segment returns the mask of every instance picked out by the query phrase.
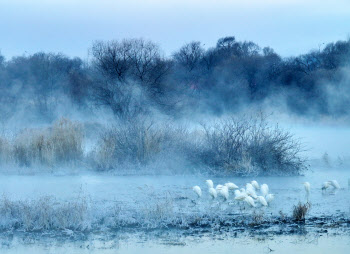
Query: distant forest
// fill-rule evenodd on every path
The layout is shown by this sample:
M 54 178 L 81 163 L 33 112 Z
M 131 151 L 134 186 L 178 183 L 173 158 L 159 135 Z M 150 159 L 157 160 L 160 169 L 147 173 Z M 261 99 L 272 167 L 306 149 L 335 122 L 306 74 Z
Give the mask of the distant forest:
M 270 47 L 261 48 L 253 42 L 247 41 L 241 42 L 232 37 L 226 37 L 218 40 L 215 47 L 205 49 L 200 42 L 194 41 L 186 44 L 170 56 L 166 56 L 156 43 L 142 39 L 128 39 L 117 41 L 95 41 L 89 50 L 89 60 L 68 57 L 62 54 L 40 52 L 32 55 L 17 56 L 6 60 L 0 53 L 0 121 L 5 121 L 20 111 L 25 115 L 35 115 L 47 120 L 54 120 L 59 108 L 67 108 L 83 112 L 98 109 L 108 110 L 118 119 L 132 118 L 138 115 L 160 113 L 178 118 L 184 116 L 196 113 L 219 115 L 238 112 L 244 107 L 254 105 L 266 105 L 277 108 L 282 108 L 290 113 L 307 116 L 325 116 L 340 117 L 350 115 L 350 40 L 330 43 L 308 53 L 296 57 L 282 58 Z

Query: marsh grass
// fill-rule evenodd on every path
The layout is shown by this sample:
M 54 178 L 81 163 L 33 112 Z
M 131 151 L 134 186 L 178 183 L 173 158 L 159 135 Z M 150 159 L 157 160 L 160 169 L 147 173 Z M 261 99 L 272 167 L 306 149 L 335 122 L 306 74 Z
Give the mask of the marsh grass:
M 298 204 L 299 205 L 294 205 L 293 210 L 293 214 L 292 216 L 294 220 L 299 221 L 304 221 L 306 216 L 308 213 L 311 207 L 311 204 L 308 202 L 304 204 L 303 205 L 300 201 Z
M 11 159 L 11 150 L 9 142 L 4 138 L 0 137 L 0 165 L 8 163 Z
M 158 124 L 148 121 L 142 120 L 140 121 L 129 121 L 125 123 L 116 125 L 111 128 L 102 134 L 98 142 L 96 147 L 91 156 L 96 168 L 100 170 L 108 170 L 123 167 L 127 164 L 142 167 L 157 163 L 163 165 L 168 164 L 163 162 L 169 162 L 170 165 L 174 157 L 181 158 L 185 157 L 184 151 L 188 145 L 184 139 L 188 139 L 188 134 L 186 130 L 182 128 L 177 128 L 164 124 Z
M 90 227 L 90 222 L 87 198 L 79 197 L 73 201 L 65 202 L 60 202 L 53 197 L 47 196 L 42 197 L 36 200 L 24 201 L 17 201 L 11 200 L 4 196 L 0 200 L 0 229 L 23 229 L 27 231 L 46 230 L 58 230 L 62 229 L 85 230 Z
M 263 211 L 256 211 L 254 210 L 252 214 L 252 221 L 251 225 L 253 226 L 257 226 L 262 224 L 263 223 L 265 219 L 265 215 Z
M 119 165 L 131 162 L 135 164 L 145 165 L 155 156 L 160 152 L 162 143 L 164 140 L 164 134 L 162 130 L 155 127 L 153 123 L 148 123 L 144 121 L 133 121 L 116 125 L 102 134 L 93 155 L 97 168 L 101 170 L 111 169 L 116 167 Z
M 75 163 L 81 161 L 83 157 L 83 149 L 82 145 L 83 139 L 83 133 L 80 124 L 71 121 L 67 119 L 62 118 L 50 127 L 31 129 L 25 129 L 15 136 L 13 140 L 0 139 L 0 158 L 2 163 L 10 163 L 25 167 L 36 166 L 47 166 L 51 167 L 68 163 Z

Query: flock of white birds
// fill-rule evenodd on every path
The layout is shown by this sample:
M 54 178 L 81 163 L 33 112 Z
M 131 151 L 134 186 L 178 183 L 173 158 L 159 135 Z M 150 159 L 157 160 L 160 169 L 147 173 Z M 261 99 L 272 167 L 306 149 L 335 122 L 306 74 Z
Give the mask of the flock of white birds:
M 210 196 L 213 199 L 221 198 L 222 201 L 227 201 L 232 193 L 233 191 L 234 199 L 240 202 L 244 202 L 246 204 L 251 207 L 255 207 L 259 204 L 261 206 L 268 206 L 274 199 L 274 194 L 269 193 L 269 187 L 267 184 L 263 184 L 260 186 L 258 182 L 254 180 L 246 184 L 244 188 L 239 189 L 237 185 L 231 182 L 225 183 L 224 185 L 218 184 L 214 189 L 214 184 L 212 180 L 206 180 L 207 189 Z M 335 189 L 339 189 L 340 187 L 339 183 L 335 180 L 330 180 L 322 184 L 322 191 L 324 191 L 331 187 Z M 194 186 L 193 190 L 199 199 L 202 195 L 202 189 L 198 186 Z M 309 182 L 305 182 L 303 183 L 307 197 L 309 196 L 311 186 Z

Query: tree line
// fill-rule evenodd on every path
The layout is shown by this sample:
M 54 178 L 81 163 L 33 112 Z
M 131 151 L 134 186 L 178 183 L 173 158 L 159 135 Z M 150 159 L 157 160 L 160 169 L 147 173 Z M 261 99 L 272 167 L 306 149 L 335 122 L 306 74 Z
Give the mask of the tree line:
M 41 52 L 31 55 L 16 56 L 8 60 L 0 55 L 0 117 L 5 120 L 20 110 L 37 113 L 48 118 L 53 117 L 55 109 L 62 104 L 68 103 L 78 110 L 90 110 L 96 108 L 102 108 L 110 110 L 116 118 L 125 119 L 144 114 L 151 114 L 156 110 L 165 114 L 180 117 L 185 114 L 199 112 L 219 115 L 239 111 L 242 106 L 251 105 L 258 105 L 268 101 L 273 105 L 278 106 L 282 103 L 289 112 L 300 115 L 311 115 L 318 116 L 327 115 L 339 117 L 349 114 L 350 70 L 350 40 L 330 43 L 316 50 L 294 57 L 283 58 L 270 47 L 261 48 L 256 43 L 249 41 L 238 41 L 232 36 L 219 39 L 214 47 L 206 49 L 199 41 L 188 42 L 170 56 L 166 56 L 156 43 L 142 39 L 129 39 L 110 41 L 95 41 L 89 50 L 91 58 L 85 61 L 79 58 L 71 58 L 62 54 Z

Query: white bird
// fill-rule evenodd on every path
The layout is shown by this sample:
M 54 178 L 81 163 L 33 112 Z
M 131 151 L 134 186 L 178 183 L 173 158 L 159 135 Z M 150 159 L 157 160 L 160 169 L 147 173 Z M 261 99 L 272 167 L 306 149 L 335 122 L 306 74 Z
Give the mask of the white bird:
M 253 180 L 252 182 L 251 180 L 251 183 L 256 190 L 260 189 L 260 187 L 257 181 Z
M 246 185 L 246 191 L 248 194 L 248 190 L 249 191 L 253 193 L 256 193 L 255 190 L 254 186 L 252 184 L 248 183 Z
M 263 206 L 267 206 L 268 204 L 266 200 L 263 196 L 257 196 L 257 201 L 261 203 Z
M 223 186 L 222 188 L 218 190 L 218 194 L 224 198 L 226 200 L 228 200 L 229 195 L 229 191 L 227 186 Z
M 194 186 L 193 189 L 193 191 L 197 194 L 198 198 L 200 198 L 202 194 L 201 188 L 198 186 Z
M 254 207 L 256 206 L 254 201 L 252 197 L 248 196 L 246 197 L 245 197 L 244 201 L 251 206 Z
M 340 189 L 340 187 L 339 183 L 335 180 L 331 180 L 330 182 L 329 180 L 330 186 L 331 184 L 334 188 L 339 189 Z
M 223 188 L 223 185 L 219 184 L 218 184 L 215 189 L 218 191 L 219 190 Z
M 328 182 L 324 182 L 322 185 L 322 190 L 325 190 L 329 188 L 331 184 L 330 185 L 330 181 L 326 181 Z
M 217 192 L 212 186 L 209 190 L 209 192 L 210 196 L 214 199 L 217 198 Z
M 269 194 L 266 196 L 266 200 L 268 204 L 272 202 L 274 199 L 274 194 Z
M 248 195 L 244 192 L 238 191 L 240 190 L 235 190 L 235 200 L 239 200 L 240 201 L 244 200 L 247 196 Z
M 209 189 L 214 187 L 213 181 L 211 180 L 206 180 L 206 183 Z
M 246 185 L 246 189 L 254 189 L 255 190 L 254 186 L 250 183 L 247 183 Z
M 307 195 L 310 193 L 310 183 L 308 182 L 304 182 L 303 184 Z
M 254 189 L 253 189 L 250 188 L 246 190 L 246 194 L 254 198 L 255 200 L 257 197 L 256 193 Z
M 229 190 L 239 189 L 238 188 L 238 186 L 236 184 L 229 182 L 224 185 L 227 186 Z
M 267 196 L 269 191 L 269 188 L 267 184 L 262 184 L 261 187 L 261 192 L 263 196 Z

